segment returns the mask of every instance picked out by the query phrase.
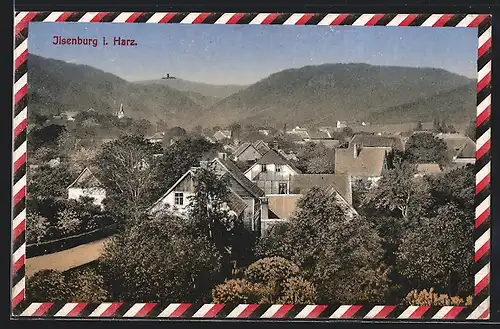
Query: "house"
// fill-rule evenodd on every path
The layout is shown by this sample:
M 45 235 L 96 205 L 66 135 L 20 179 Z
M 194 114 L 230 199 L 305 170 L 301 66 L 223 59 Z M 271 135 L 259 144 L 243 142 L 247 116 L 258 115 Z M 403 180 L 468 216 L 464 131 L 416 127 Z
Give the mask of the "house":
M 271 149 L 268 144 L 261 140 L 256 140 L 258 141 L 253 142 L 253 145 L 258 152 L 262 155 L 264 154 Z
M 151 143 L 160 143 L 162 142 L 165 135 L 165 132 L 156 132 L 155 134 L 147 138 Z
M 288 134 L 292 134 L 298 136 L 303 139 L 305 139 L 310 138 L 309 133 L 306 128 L 301 128 L 300 126 L 296 126 L 295 128 L 286 132 Z
M 262 155 L 256 148 L 253 143 L 246 142 L 241 144 L 240 144 L 237 149 L 233 152 L 231 156 L 234 161 L 254 161 L 259 159 L 263 156 Z
M 449 157 L 453 163 L 462 164 L 474 164 L 476 159 L 476 144 L 473 140 L 468 137 L 461 134 L 442 134 L 442 133 L 435 136 L 441 139 L 446 143 L 449 153 Z
M 259 129 L 259 134 L 267 136 L 270 134 L 270 131 L 266 129 Z
M 310 142 L 317 144 L 322 144 L 326 147 L 331 149 L 335 148 L 339 146 L 341 142 L 339 140 L 331 138 L 331 132 L 327 129 L 321 129 L 321 130 L 313 132 L 309 132 L 309 133 L 310 138 L 308 138 L 303 141 Z
M 79 112 L 75 111 L 67 111 L 63 113 L 62 112 L 62 117 L 63 117 L 68 121 L 75 121 L 75 116 L 77 116 Z
M 352 206 L 352 188 L 350 175 L 346 174 L 298 174 L 290 177 L 290 194 L 278 195 L 267 195 L 269 214 L 268 219 L 262 222 L 264 232 L 274 224 L 287 220 L 294 215 L 297 210 L 299 200 L 313 188 L 318 188 L 323 189 L 326 193 L 327 197 L 333 197 L 343 206 L 346 212 L 347 216 L 353 216 L 358 213 Z
M 270 149 L 245 172 L 245 176 L 250 180 L 256 183 L 257 186 L 264 191 L 266 195 L 273 194 L 289 194 L 289 184 L 290 176 L 302 173 L 290 161 L 277 153 L 274 149 Z
M 124 111 L 123 104 L 121 104 L 119 109 L 115 114 L 119 120 L 120 119 L 121 119 L 125 117 Z
M 200 163 L 200 167 L 191 168 L 152 205 L 148 212 L 151 215 L 156 215 L 167 209 L 181 216 L 185 216 L 187 212 L 190 202 L 190 198 L 194 193 L 194 179 L 197 171 L 201 168 L 206 168 L 215 171 L 221 177 L 227 177 L 229 181 L 230 198 L 227 207 L 237 216 L 242 219 L 246 227 L 251 231 L 260 235 L 261 227 L 261 220 L 266 220 L 268 215 L 267 202 L 264 192 L 244 176 L 238 168 L 229 160 L 223 159 L 217 157 L 210 162 L 204 161 Z
M 233 145 L 225 144 L 227 145 L 223 145 L 223 150 L 230 153 L 234 153 L 236 150 L 236 149 Z
M 337 129 L 342 129 L 347 127 L 347 122 L 345 121 L 337 121 L 336 126 Z
M 106 197 L 106 191 L 103 184 L 98 180 L 87 166 L 80 174 L 73 183 L 72 183 L 67 187 L 68 195 L 68 199 L 78 200 L 82 197 L 89 197 L 94 199 L 94 204 L 99 206 L 103 209 L 104 208 L 103 201 Z
M 50 168 L 54 168 L 60 165 L 61 161 L 60 162 L 60 157 L 56 157 L 58 158 L 51 159 L 48 163 L 48 165 Z
M 216 132 L 213 137 L 216 141 L 221 141 L 226 139 L 230 139 L 232 135 L 230 130 L 220 130 Z
M 375 183 L 382 177 L 383 173 L 387 168 L 386 155 L 392 149 L 389 147 L 361 147 L 355 143 L 346 148 L 337 148 L 335 151 L 335 172 L 339 174 L 342 173 L 346 173 L 350 174 L 353 180 L 358 180 L 362 179 Z
M 358 146 L 365 147 L 388 147 L 394 150 L 404 151 L 405 147 L 403 146 L 405 145 L 402 136 L 377 134 L 378 135 L 370 134 L 355 134 L 349 142 L 349 145 L 357 144 Z

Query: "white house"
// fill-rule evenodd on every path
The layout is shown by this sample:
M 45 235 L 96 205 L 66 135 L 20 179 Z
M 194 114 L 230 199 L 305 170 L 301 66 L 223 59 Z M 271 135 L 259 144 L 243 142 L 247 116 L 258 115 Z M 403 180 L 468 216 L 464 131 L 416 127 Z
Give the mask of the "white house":
M 288 194 L 290 189 L 289 184 L 290 176 L 299 174 L 302 172 L 298 169 L 289 161 L 272 149 L 270 149 L 245 172 L 245 176 L 250 180 L 256 183 L 257 186 L 264 191 L 266 195 L 273 194 Z
M 178 215 L 185 216 L 189 208 L 190 198 L 195 192 L 194 178 L 197 170 L 202 167 L 208 168 L 215 171 L 220 177 L 225 176 L 229 178 L 229 191 L 230 193 L 228 207 L 235 215 L 242 219 L 246 227 L 251 231 L 260 234 L 261 226 L 261 220 L 266 219 L 268 215 L 267 202 L 263 191 L 245 177 L 231 161 L 219 158 L 216 158 L 209 163 L 207 162 L 200 163 L 200 167 L 195 167 L 190 169 L 151 206 L 148 212 L 151 215 L 161 214 L 163 210 L 167 210 L 172 211 Z
M 106 197 L 106 191 L 103 184 L 100 182 L 90 170 L 90 169 L 86 167 L 77 178 L 74 182 L 67 187 L 68 195 L 68 199 L 78 200 L 82 197 L 89 197 L 94 199 L 94 204 L 99 206 L 103 209 L 104 208 L 103 201 Z

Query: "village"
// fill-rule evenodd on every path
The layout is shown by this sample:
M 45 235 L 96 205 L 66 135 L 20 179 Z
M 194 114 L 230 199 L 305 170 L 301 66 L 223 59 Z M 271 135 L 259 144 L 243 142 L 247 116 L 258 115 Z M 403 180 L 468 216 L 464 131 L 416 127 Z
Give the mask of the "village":
M 360 217 L 370 217 L 367 194 L 382 198 L 379 192 L 394 175 L 410 175 L 408 188 L 439 181 L 462 170 L 471 170 L 475 161 L 476 144 L 472 138 L 436 119 L 434 123 L 418 123 L 394 125 L 377 125 L 339 121 L 328 127 L 289 128 L 256 127 L 234 124 L 225 128 L 197 129 L 189 131 L 176 127 L 146 135 L 124 135 L 102 140 L 94 153 L 88 151 L 90 146 L 77 146 L 71 141 L 72 149 L 86 152 L 78 157 L 51 152 L 41 160 L 37 155 L 30 161 L 28 171 L 34 180 L 27 192 L 33 195 L 31 202 L 36 203 L 28 222 L 28 258 L 26 262 L 26 276 L 32 277 L 48 271 L 70 275 L 99 263 L 109 243 L 124 230 L 123 217 L 137 219 L 170 217 L 179 219 L 177 225 L 190 222 L 201 203 L 206 209 L 205 217 L 226 217 L 243 224 L 243 230 L 236 233 L 242 240 L 246 233 L 252 242 L 243 245 L 240 260 L 244 269 L 255 259 L 254 246 L 280 238 L 277 228 L 305 214 L 308 198 L 319 192 L 323 202 L 334 204 L 348 221 Z M 58 178 L 50 181 L 70 184 L 52 189 L 37 181 L 37 171 L 55 172 L 65 166 L 67 161 L 75 174 L 70 180 Z M 52 124 L 79 121 L 77 114 L 52 118 Z M 204 171 L 214 175 L 203 178 L 208 186 L 201 195 L 199 176 Z M 381 207 L 387 207 L 387 213 L 394 217 L 395 208 L 386 204 L 373 211 L 373 218 L 380 216 Z M 122 104 L 112 120 L 127 120 L 126 114 Z M 221 253 L 235 253 L 236 247 L 226 243 Z M 158 168 L 167 168 L 168 177 L 159 179 Z M 214 239 L 214 224 L 209 224 L 208 236 Z M 211 298 L 224 301 L 213 288 Z M 211 189 L 217 181 L 224 181 L 219 190 Z M 146 193 L 143 188 L 154 182 L 156 186 Z M 404 209 L 400 217 L 406 221 L 408 215 Z M 218 202 L 218 192 L 223 194 L 218 205 L 209 204 Z M 101 166 L 94 164 L 100 156 Z M 239 270 L 233 261 L 233 272 Z M 456 293 L 464 291 L 454 287 Z M 70 151 L 63 146 L 64 153 Z

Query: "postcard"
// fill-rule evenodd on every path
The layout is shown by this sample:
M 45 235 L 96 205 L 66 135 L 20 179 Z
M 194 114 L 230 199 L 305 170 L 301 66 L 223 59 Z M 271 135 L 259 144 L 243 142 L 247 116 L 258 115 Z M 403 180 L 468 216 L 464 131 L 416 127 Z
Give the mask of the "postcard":
M 487 320 L 490 312 L 490 209 L 491 15 L 473 14 L 229 13 L 118 12 L 15 12 L 15 28 L 13 118 L 12 317 L 133 318 L 171 319 L 270 320 L 398 319 L 403 320 Z

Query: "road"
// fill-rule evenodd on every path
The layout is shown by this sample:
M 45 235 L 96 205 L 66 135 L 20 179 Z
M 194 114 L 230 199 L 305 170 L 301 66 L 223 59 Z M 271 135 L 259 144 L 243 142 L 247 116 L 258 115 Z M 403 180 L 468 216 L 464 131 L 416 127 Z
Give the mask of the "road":
M 26 259 L 25 268 L 25 272 L 28 277 L 41 270 L 46 269 L 50 269 L 63 272 L 86 264 L 96 260 L 100 257 L 105 243 L 111 239 L 111 237 L 103 239 L 58 252 L 50 254 L 29 258 Z

